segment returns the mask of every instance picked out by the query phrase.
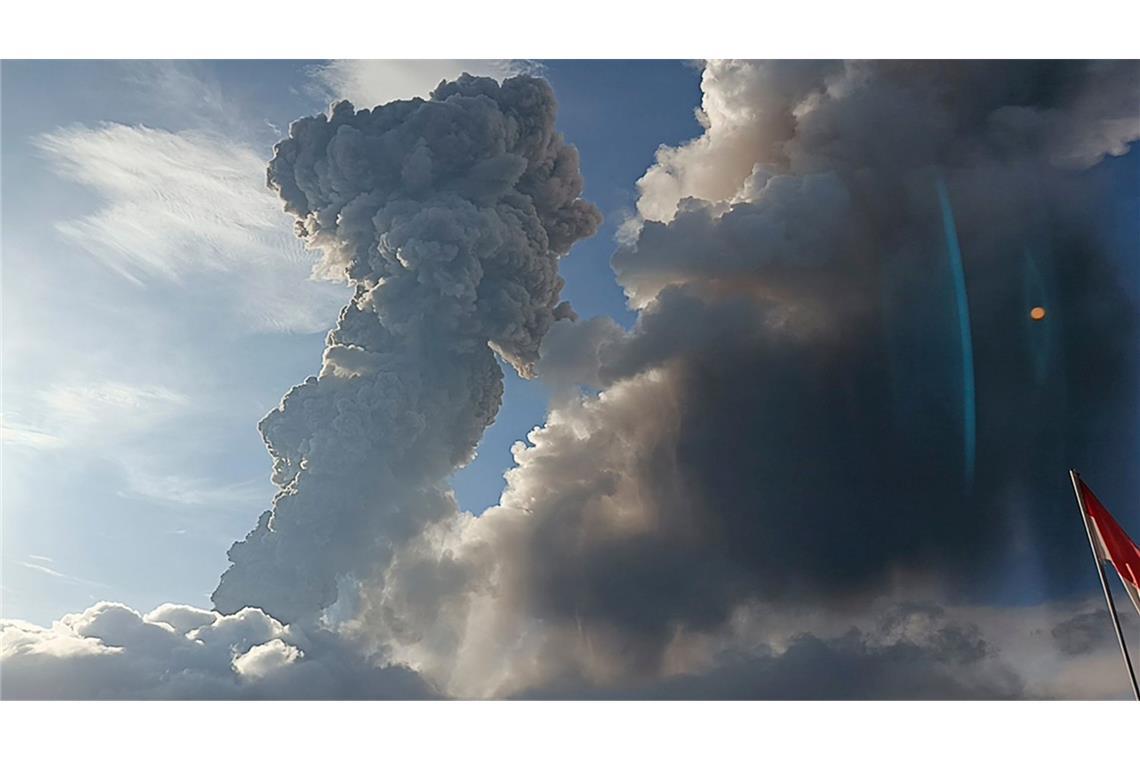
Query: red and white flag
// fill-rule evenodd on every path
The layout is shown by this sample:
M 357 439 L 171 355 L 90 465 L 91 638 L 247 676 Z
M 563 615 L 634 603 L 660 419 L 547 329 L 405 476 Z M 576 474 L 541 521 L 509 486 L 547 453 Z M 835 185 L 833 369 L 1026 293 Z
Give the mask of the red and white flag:
M 1140 550 L 1106 509 L 1088 486 L 1077 475 L 1077 480 L 1095 551 L 1100 562 L 1110 562 L 1123 582 L 1124 586 L 1138 613 L 1140 613 Z

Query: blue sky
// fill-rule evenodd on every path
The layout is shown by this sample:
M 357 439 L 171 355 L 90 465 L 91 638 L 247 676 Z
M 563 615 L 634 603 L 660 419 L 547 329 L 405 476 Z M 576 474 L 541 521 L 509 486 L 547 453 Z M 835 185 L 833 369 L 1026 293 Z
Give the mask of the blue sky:
M 318 370 L 323 339 L 345 297 L 339 286 L 305 280 L 311 261 L 292 237 L 287 218 L 258 186 L 272 145 L 292 119 L 323 110 L 332 94 L 374 93 L 377 101 L 426 93 L 439 78 L 465 69 L 498 74 L 489 63 L 439 62 L 422 70 L 398 64 L 341 72 L 314 62 L 16 62 L 3 64 L 4 480 L 3 615 L 42 623 L 106 597 L 146 610 L 166 600 L 204 605 L 226 563 L 225 551 L 270 503 L 269 460 L 255 425 L 290 386 Z M 693 113 L 700 100 L 699 68 L 680 62 L 555 62 L 543 66 L 560 102 L 560 127 L 581 150 L 587 195 L 607 216 L 597 236 L 578 245 L 562 266 L 566 296 L 583 317 L 605 314 L 628 327 L 633 319 L 610 268 L 614 232 L 636 202 L 634 186 L 661 144 L 679 144 L 701 132 Z M 497 502 L 513 444 L 544 419 L 548 390 L 507 372 L 504 408 L 480 445 L 477 460 L 453 478 L 460 505 L 476 513 Z M 219 194 L 241 184 L 230 203 L 242 232 L 231 238 L 234 220 L 203 217 L 193 194 Z M 181 196 L 188 171 L 207 176 Z

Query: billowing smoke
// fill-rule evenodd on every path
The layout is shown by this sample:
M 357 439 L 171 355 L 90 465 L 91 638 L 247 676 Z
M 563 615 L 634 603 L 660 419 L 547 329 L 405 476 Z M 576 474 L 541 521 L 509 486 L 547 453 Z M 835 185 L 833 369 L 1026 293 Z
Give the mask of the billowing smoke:
M 212 600 L 222 613 L 254 605 L 285 621 L 314 618 L 338 599 L 338 580 L 370 578 L 387 564 L 392 549 L 458 509 L 444 479 L 472 458 L 476 445 L 499 409 L 504 386 L 496 354 L 527 376 L 538 359 L 540 342 L 554 321 L 574 314 L 560 298 L 559 260 L 576 240 L 594 233 L 601 214 L 579 197 L 583 186 L 576 151 L 554 130 L 555 100 L 544 80 L 520 76 L 503 81 L 466 76 L 440 86 L 428 100 L 397 101 L 367 111 L 341 101 L 328 115 L 301 119 L 277 147 L 267 177 L 296 221 L 296 233 L 323 255 L 321 270 L 348 279 L 356 291 L 328 339 L 320 374 L 293 388 L 259 426 L 272 455 L 279 495 L 248 537 L 230 549 L 231 568 L 225 572 Z
M 364 600 L 359 625 L 449 691 L 466 694 L 557 693 L 559 684 L 591 685 L 605 693 L 650 693 L 659 679 L 700 666 L 688 655 L 697 639 L 721 635 L 742 607 L 763 603 L 770 621 L 809 608 L 843 619 L 881 598 L 985 604 L 1019 593 L 1043 600 L 1084 590 L 1085 557 L 1066 484 L 1066 467 L 1089 462 L 1121 463 L 1136 452 L 1137 383 L 1137 310 L 1116 275 L 1101 212 L 1107 192 L 1102 175 L 1087 169 L 1140 137 L 1137 114 L 1140 68 L 1136 63 L 729 63 L 708 63 L 703 79 L 705 135 L 680 148 L 664 148 L 641 182 L 638 224 L 628 229 L 612 263 L 640 318 L 629 334 L 604 318 L 555 326 L 538 367 L 560 386 L 579 383 L 603 390 L 562 404 L 516 453 L 500 506 L 407 544 Z M 1112 471 L 1124 496 L 1140 495 L 1140 484 L 1123 464 Z M 860 643 L 839 647 L 844 653 L 877 654 Z M 1028 315 L 1039 304 L 1050 316 L 1036 323 Z M 1018 691 L 1007 682 L 994 695 Z M 781 671 L 769 662 L 757 674 Z

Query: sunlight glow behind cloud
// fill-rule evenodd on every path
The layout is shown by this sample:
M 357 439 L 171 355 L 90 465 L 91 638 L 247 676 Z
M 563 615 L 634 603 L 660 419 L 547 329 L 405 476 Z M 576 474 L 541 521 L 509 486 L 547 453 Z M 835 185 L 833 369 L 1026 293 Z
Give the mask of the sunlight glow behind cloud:
M 506 60 L 359 60 L 336 60 L 314 69 L 313 76 L 332 99 L 348 99 L 359 107 L 370 107 L 394 100 L 427 96 L 444 79 L 451 80 L 463 73 L 500 79 L 522 73 L 536 74 L 542 67 L 534 62 Z

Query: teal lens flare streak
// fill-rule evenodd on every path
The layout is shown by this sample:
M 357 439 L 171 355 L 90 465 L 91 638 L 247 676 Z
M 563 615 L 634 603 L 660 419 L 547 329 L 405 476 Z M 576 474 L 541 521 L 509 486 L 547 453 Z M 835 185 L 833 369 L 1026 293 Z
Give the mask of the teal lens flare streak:
M 954 218 L 948 191 L 943 178 L 938 176 L 936 183 L 956 301 L 960 336 L 962 376 L 964 481 L 967 492 L 973 488 L 976 456 L 976 395 L 972 337 L 965 274 Z

